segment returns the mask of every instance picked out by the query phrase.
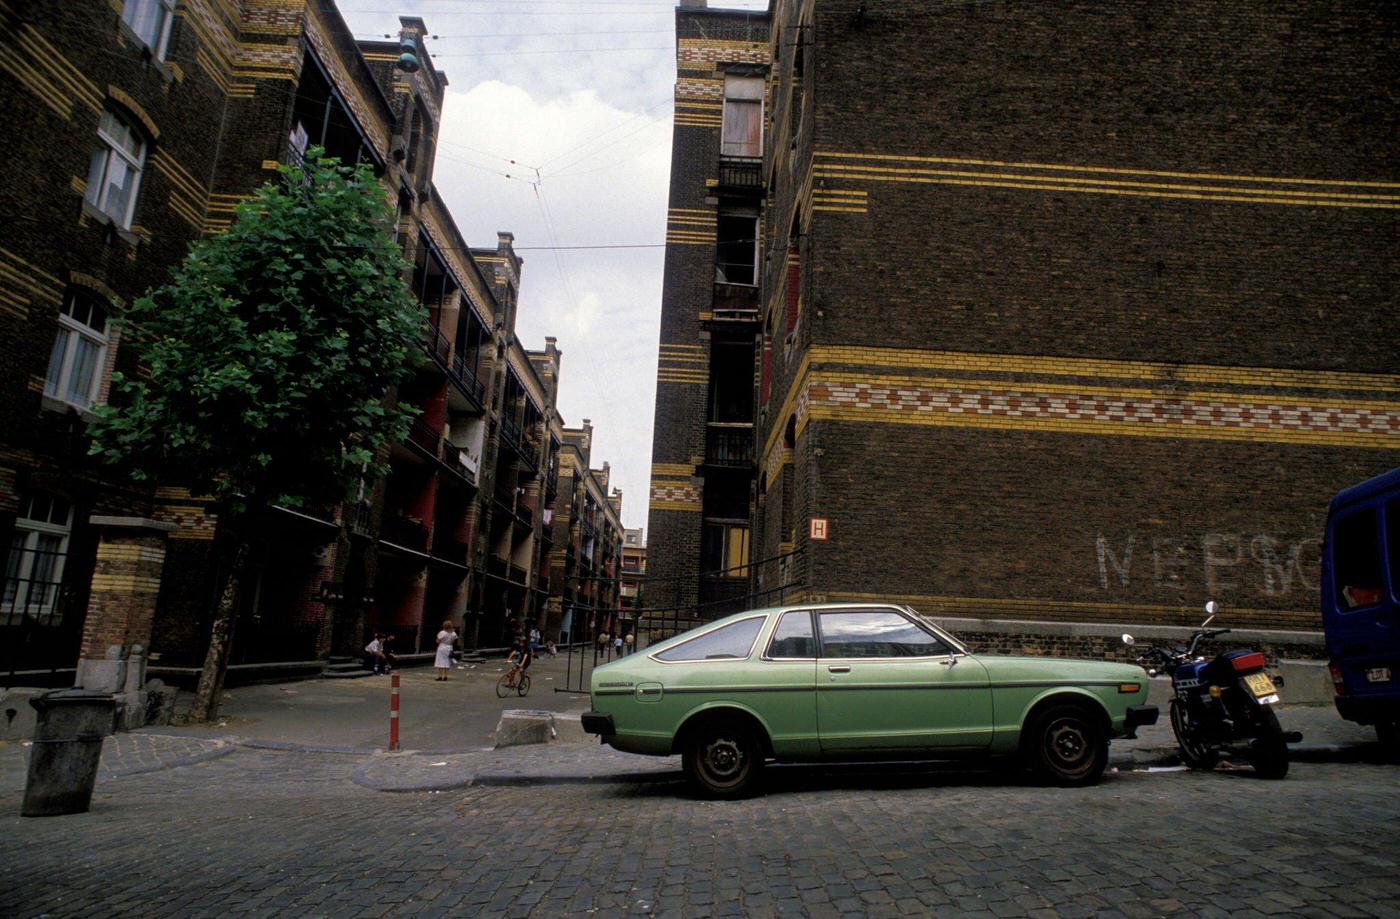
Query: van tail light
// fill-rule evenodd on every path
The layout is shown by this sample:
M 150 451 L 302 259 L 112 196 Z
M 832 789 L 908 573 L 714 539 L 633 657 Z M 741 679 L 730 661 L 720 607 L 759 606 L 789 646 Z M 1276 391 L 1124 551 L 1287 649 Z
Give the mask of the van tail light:
M 1328 668 L 1334 688 L 1335 694 L 1339 696 L 1346 694 L 1346 688 L 1342 672 L 1339 666 L 1334 662 L 1329 662 Z
M 1265 658 L 1263 654 L 1259 652 L 1253 652 L 1248 654 L 1236 657 L 1231 659 L 1231 663 L 1235 672 L 1242 672 L 1262 669 L 1265 665 Z

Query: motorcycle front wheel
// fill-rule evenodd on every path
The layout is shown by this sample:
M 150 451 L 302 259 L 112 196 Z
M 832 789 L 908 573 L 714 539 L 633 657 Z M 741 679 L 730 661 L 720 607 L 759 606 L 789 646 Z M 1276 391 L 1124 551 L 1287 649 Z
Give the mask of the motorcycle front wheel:
M 1220 751 L 1215 747 L 1201 740 L 1193 729 L 1188 716 L 1179 700 L 1172 699 L 1169 706 L 1171 722 L 1178 744 L 1183 763 L 1192 769 L 1199 770 L 1212 770 L 1220 760 Z
M 1289 752 L 1275 713 L 1265 707 L 1259 711 L 1257 719 L 1260 734 L 1250 745 L 1247 757 L 1259 777 L 1267 779 L 1283 779 L 1289 771 Z

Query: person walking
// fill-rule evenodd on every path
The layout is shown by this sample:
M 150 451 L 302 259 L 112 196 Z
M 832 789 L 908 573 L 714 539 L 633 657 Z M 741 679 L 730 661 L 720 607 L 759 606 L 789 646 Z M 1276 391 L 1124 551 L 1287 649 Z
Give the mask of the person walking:
M 442 624 L 442 629 L 436 636 L 437 645 L 434 665 L 438 672 L 437 681 L 446 681 L 452 664 L 452 655 L 454 646 L 459 637 L 450 620 L 445 620 Z
M 629 631 L 626 635 L 624 640 L 625 644 L 625 651 L 629 656 L 634 650 L 634 644 L 635 640 L 634 633 Z

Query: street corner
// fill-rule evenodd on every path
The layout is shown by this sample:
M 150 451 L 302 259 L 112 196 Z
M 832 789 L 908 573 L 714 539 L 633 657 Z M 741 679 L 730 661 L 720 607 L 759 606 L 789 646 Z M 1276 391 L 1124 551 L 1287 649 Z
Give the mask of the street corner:
M 120 733 L 105 738 L 97 775 L 98 780 L 108 780 L 194 765 L 229 755 L 237 750 L 238 743 L 230 738 L 206 738 L 140 733 Z M 7 741 L 0 744 L 0 793 L 24 791 L 32 741 Z

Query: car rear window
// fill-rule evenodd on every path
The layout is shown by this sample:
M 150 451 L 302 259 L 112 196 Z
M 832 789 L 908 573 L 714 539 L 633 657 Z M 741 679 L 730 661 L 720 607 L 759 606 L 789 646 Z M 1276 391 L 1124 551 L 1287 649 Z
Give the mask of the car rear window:
M 739 659 L 748 658 L 765 618 L 758 616 L 729 624 L 654 654 L 655 659 L 668 662 Z
M 942 642 L 894 611 L 851 611 L 847 612 L 822 612 L 819 616 L 823 657 L 836 658 L 886 658 L 949 655 L 951 650 Z
M 773 633 L 767 657 L 774 659 L 808 659 L 815 658 L 815 644 L 810 611 L 803 611 L 784 613 Z
M 1338 608 L 1343 611 L 1373 606 L 1382 601 L 1382 571 L 1377 526 L 1377 511 L 1373 508 L 1368 508 L 1337 519 L 1334 524 L 1332 554 L 1334 573 L 1334 589 Z

